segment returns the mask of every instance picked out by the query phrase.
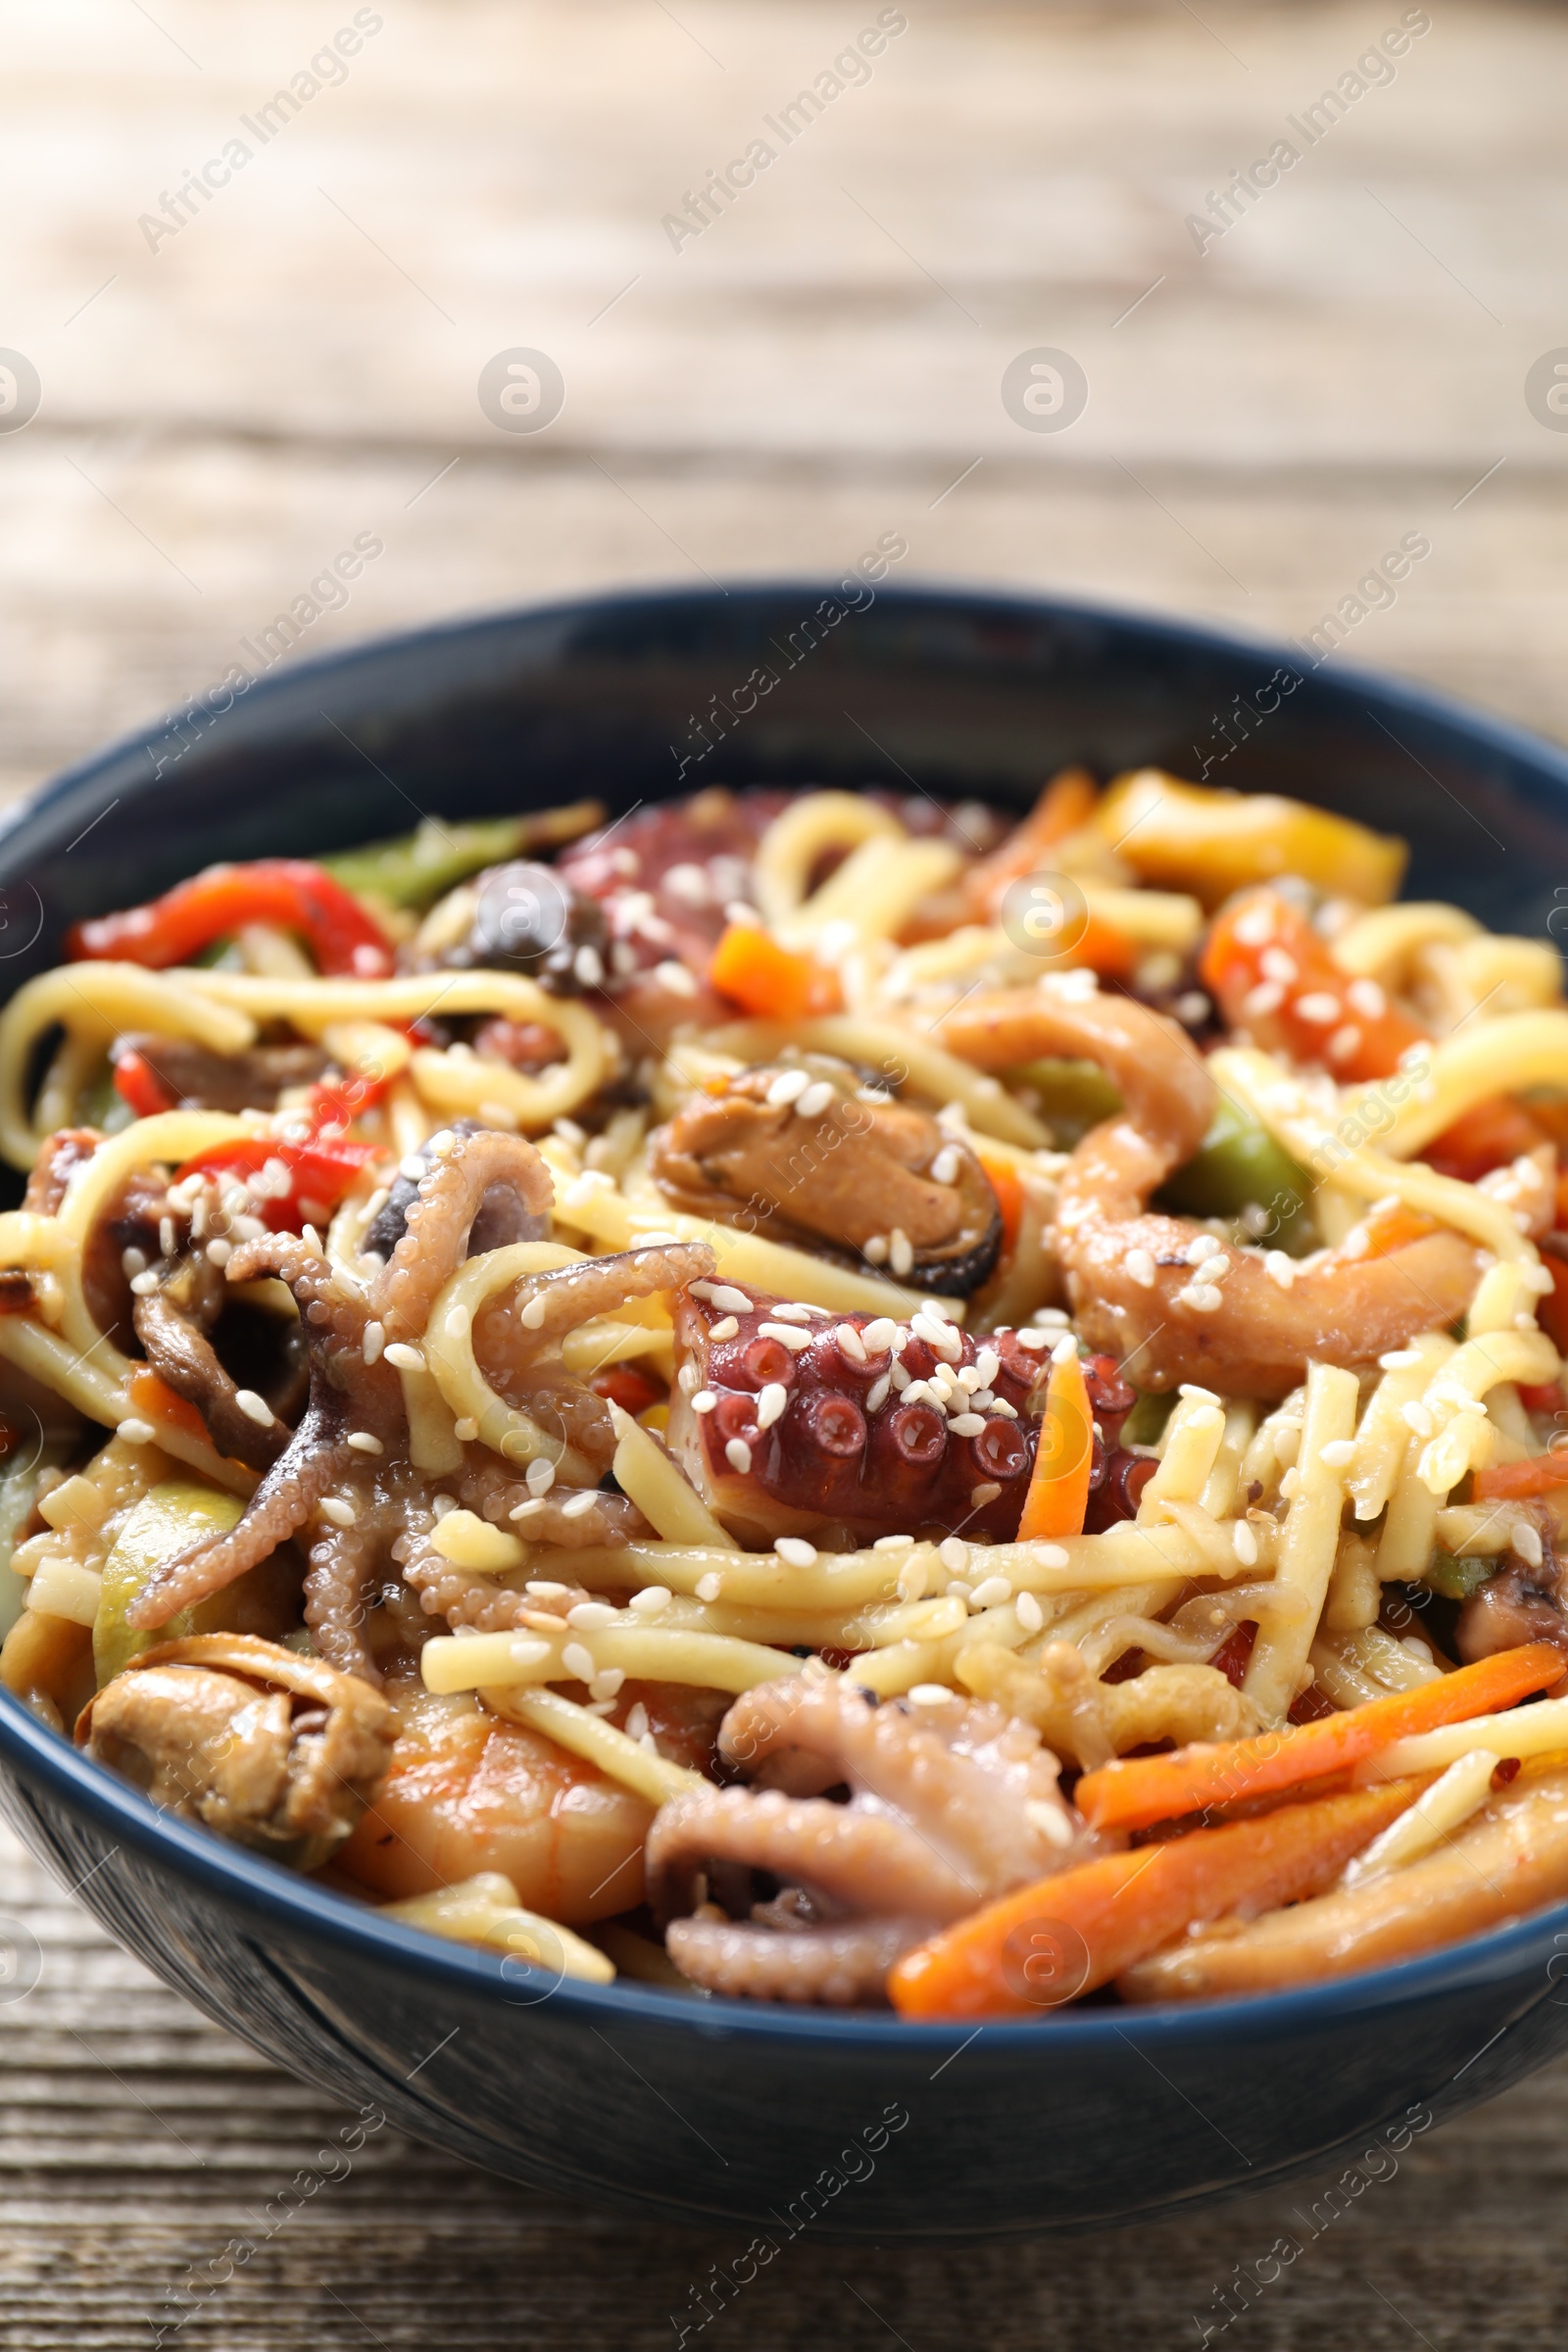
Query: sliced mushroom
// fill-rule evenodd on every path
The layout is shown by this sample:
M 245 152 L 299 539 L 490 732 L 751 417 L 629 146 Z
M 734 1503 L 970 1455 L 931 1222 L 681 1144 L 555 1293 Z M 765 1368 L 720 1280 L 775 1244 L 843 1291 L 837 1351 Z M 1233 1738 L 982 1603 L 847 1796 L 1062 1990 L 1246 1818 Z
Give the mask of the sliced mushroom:
M 284 1350 L 280 1377 L 243 1391 L 222 1363 L 209 1336 L 222 1314 L 228 1296 L 224 1278 L 200 1250 L 179 1256 L 164 1275 L 157 1290 L 134 1300 L 134 1329 L 155 1371 L 174 1392 L 196 1406 L 218 1450 L 261 1472 L 269 1469 L 288 1445 L 292 1424 L 304 1407 L 308 1384 L 308 1364 L 303 1335 L 296 1324 L 284 1328 L 273 1343 Z
M 415 941 L 408 965 L 413 969 L 488 967 L 525 973 L 556 994 L 571 994 L 599 984 L 607 968 L 609 930 L 604 910 L 596 899 L 577 890 L 555 869 L 529 860 L 513 860 L 480 873 L 431 910 Z
M 651 1139 L 649 1168 L 662 1191 L 677 1206 L 819 1252 L 825 1245 L 838 1253 L 885 1266 L 926 1292 L 964 1297 L 987 1279 L 1001 1250 L 1002 1223 L 997 1197 L 977 1157 L 925 1112 L 881 1097 L 845 1064 L 809 1055 L 801 1061 L 751 1068 L 728 1080 L 721 1094 L 696 1096 Z M 906 1268 L 890 1259 L 890 1237 L 906 1236 L 912 1255 Z
M 318 1047 L 310 1044 L 263 1045 L 225 1056 L 188 1040 L 133 1032 L 116 1040 L 111 1058 L 135 1051 L 169 1089 L 179 1106 L 208 1108 L 237 1113 L 246 1109 L 273 1110 L 287 1090 L 310 1085 L 320 1078 L 329 1065 L 329 1056 Z
M 350 1835 L 386 1774 L 396 1734 L 391 1709 L 379 1693 L 355 1677 L 256 1637 L 208 1634 L 162 1645 L 134 1661 L 91 1699 L 75 1725 L 76 1744 L 140 1787 L 158 1805 L 302 1870 L 316 1869 Z

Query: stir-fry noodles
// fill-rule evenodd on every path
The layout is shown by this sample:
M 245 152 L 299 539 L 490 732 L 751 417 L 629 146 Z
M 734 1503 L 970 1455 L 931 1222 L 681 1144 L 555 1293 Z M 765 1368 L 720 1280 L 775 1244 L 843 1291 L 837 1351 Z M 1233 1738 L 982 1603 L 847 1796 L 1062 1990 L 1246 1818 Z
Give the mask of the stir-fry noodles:
M 1175 2000 L 1268 1988 L 1412 1954 L 1568 1894 L 1568 1017 L 1554 947 L 1491 934 L 1453 906 L 1397 902 L 1403 846 L 1322 810 L 1134 773 L 1102 789 L 1076 769 L 1055 777 L 1026 819 L 880 793 L 711 791 L 610 823 L 594 805 L 419 833 L 317 863 L 287 858 L 209 869 L 149 905 L 82 922 L 0 1014 L 0 1149 L 27 1182 L 0 1226 L 0 1681 L 165 1806 L 408 1922 L 574 1976 L 932 2017 L 1037 2016 L 1072 1999 Z

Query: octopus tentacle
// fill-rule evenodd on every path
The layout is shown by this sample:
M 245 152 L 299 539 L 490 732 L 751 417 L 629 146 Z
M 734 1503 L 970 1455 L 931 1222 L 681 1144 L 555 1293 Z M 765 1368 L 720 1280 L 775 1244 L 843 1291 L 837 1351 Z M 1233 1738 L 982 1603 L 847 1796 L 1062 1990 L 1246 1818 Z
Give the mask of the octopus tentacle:
M 140 1629 L 162 1625 L 181 1609 L 223 1590 L 300 1529 L 329 1488 L 342 1480 L 359 1483 L 367 1457 L 347 1446 L 348 1436 L 363 1432 L 381 1445 L 397 1441 L 403 1426 L 401 1386 L 385 1363 L 366 1364 L 363 1348 L 368 1310 L 363 1296 L 352 1293 L 331 1263 L 298 1237 L 276 1234 L 240 1246 L 228 1261 L 229 1280 L 242 1283 L 270 1273 L 284 1281 L 297 1300 L 311 1359 L 311 1394 L 305 1416 L 234 1529 L 163 1564 L 127 1610 L 127 1621 Z
M 1219 1096 L 1201 1058 L 1174 1022 L 1128 998 L 1080 994 L 1047 984 L 1033 990 L 1004 990 L 974 997 L 946 1016 L 936 1032 L 945 1048 L 990 1071 L 1047 1055 L 1089 1058 L 1101 1063 L 1122 1092 L 1125 1110 L 1086 1134 L 1071 1156 L 1058 1190 L 1054 1238 L 1080 1336 L 1133 1365 L 1139 1386 L 1163 1390 L 1184 1381 L 1215 1384 L 1228 1395 L 1276 1398 L 1300 1382 L 1308 1360 L 1354 1367 L 1458 1317 L 1472 1297 L 1480 1271 L 1476 1247 L 1452 1231 L 1430 1234 L 1379 1257 L 1325 1250 L 1276 1280 L 1261 1250 L 1235 1247 L 1189 1220 L 1149 1211 L 1148 1198 L 1200 1145 Z M 1201 1241 L 1207 1254 L 1200 1281 L 1195 1274 L 1191 1250 Z
M 528 1214 L 543 1217 L 551 1207 L 554 1187 L 549 1167 L 532 1145 L 520 1138 L 491 1129 L 472 1133 L 451 1132 L 452 1140 L 437 1157 L 433 1138 L 431 1165 L 418 1182 L 417 1198 L 407 1209 L 404 1231 L 371 1288 L 371 1309 L 391 1341 L 414 1341 L 423 1332 L 434 1298 L 464 1258 L 470 1232 L 492 1187 L 506 1186 L 514 1193 Z
M 483 1574 L 458 1566 L 433 1549 L 427 1533 L 412 1535 L 395 1548 L 402 1557 L 405 1582 L 418 1594 L 423 1609 L 430 1615 L 444 1618 L 450 1626 L 488 1633 L 520 1630 L 528 1617 L 540 1614 L 540 1600 L 497 1584 Z M 570 1589 L 564 1594 L 551 1597 L 552 1615 L 590 1597 L 586 1590 Z
M 655 1820 L 648 1845 L 649 1887 L 656 1913 L 666 1918 L 692 1894 L 697 1875 L 712 1862 L 731 1861 L 772 1873 L 845 1912 L 916 1915 L 940 1924 L 973 1910 L 987 1891 L 975 1873 L 964 1874 L 951 1866 L 915 1829 L 896 1819 L 817 1797 L 793 1798 L 776 1789 L 716 1788 L 691 1791 L 665 1803 Z
M 712 1991 L 727 1996 L 838 2006 L 861 2005 L 882 2001 L 885 1979 L 896 1961 L 930 1933 L 922 1918 L 887 1918 L 823 1923 L 783 1935 L 748 1922 L 690 1918 L 671 1922 L 666 1936 L 668 1952 L 682 1973 Z
M 383 1548 L 393 1536 L 383 1513 L 367 1509 L 367 1497 L 355 1494 L 356 1521 L 351 1527 L 324 1526 L 309 1553 L 310 1566 L 305 1583 L 304 1616 L 321 1655 L 339 1672 L 355 1674 L 378 1688 L 382 1679 L 365 1638 L 366 1592 Z
M 454 1485 L 459 1503 L 495 1525 L 510 1525 L 531 1542 L 571 1548 L 605 1545 L 615 1547 L 652 1537 L 654 1531 L 629 1497 L 582 1490 L 555 1490 L 537 1496 L 514 1471 L 470 1448 Z M 594 1495 L 591 1507 L 567 1510 L 586 1491 Z
M 881 1705 L 848 1680 L 801 1677 L 756 1688 L 729 1710 L 719 1739 L 726 1763 L 798 1789 L 849 1783 L 848 1804 L 772 1786 L 694 1790 L 662 1806 L 649 1835 L 649 1897 L 662 1921 L 695 1908 L 698 1895 L 723 1889 L 736 1912 L 737 1872 L 763 1870 L 804 1896 L 806 1911 L 780 1915 L 783 1901 L 752 1909 L 750 1921 L 716 1919 L 710 1904 L 669 1930 L 668 1947 L 682 1969 L 714 1990 L 743 1985 L 766 1998 L 841 2000 L 878 1995 L 871 1955 L 894 1952 L 997 1895 L 1049 1874 L 1085 1850 L 1058 1790 L 1056 1758 L 1041 1748 L 1037 1732 L 990 1705 L 951 1699 L 938 1706 Z M 864 1936 L 834 1935 L 848 1921 Z M 772 1945 L 800 1947 L 794 1959 Z

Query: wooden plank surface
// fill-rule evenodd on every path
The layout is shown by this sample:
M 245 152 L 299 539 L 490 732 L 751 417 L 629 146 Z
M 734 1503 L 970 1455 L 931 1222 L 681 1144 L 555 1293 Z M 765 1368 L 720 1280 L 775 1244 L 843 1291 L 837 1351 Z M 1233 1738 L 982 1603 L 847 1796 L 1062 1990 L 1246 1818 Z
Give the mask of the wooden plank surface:
M 1247 214 L 1200 252 L 1185 221 L 1405 13 L 1360 6 L 910 5 L 866 83 L 836 96 L 728 211 L 675 250 L 662 221 L 879 14 L 823 0 L 389 0 L 338 86 L 324 86 L 265 142 L 239 131 L 355 13 L 310 0 L 38 0 L 0 13 L 0 197 L 6 227 L 0 342 L 37 368 L 42 403 L 25 431 L 0 434 L 0 789 L 19 790 L 115 731 L 210 684 L 359 532 L 384 542 L 344 606 L 310 623 L 299 652 L 440 614 L 622 582 L 835 570 L 890 528 L 910 543 L 901 575 L 1014 581 L 1298 636 L 1410 530 L 1433 552 L 1334 659 L 1402 667 L 1568 739 L 1563 644 L 1568 442 L 1526 407 L 1526 371 L 1559 343 L 1568 173 L 1560 132 L 1568 18 L 1553 8 L 1453 3 Z M 172 2343 L 200 2347 L 658 2347 L 735 2234 L 656 2230 L 534 2197 L 380 2133 L 271 2235 L 268 2205 L 335 2139 L 344 2119 L 163 1991 L 0 1838 L 0 1908 L 38 1939 L 39 1982 L 0 2010 L 0 2345 L 26 2350 Z M 1198 2344 L 1228 2282 L 1287 2234 L 1302 2252 L 1222 2335 L 1245 2347 L 1561 2345 L 1568 2309 L 1559 2254 L 1568 2156 L 1560 2067 L 1413 2148 L 1313 2235 L 1310 2214 L 1330 2183 L 1084 2244 L 960 2251 L 793 2249 L 707 2337 L 760 2352 L 902 2342 L 911 2351 Z M 565 380 L 562 415 L 537 437 L 500 432 L 478 404 L 484 364 L 516 346 L 546 350 Z M 1039 346 L 1070 351 L 1089 378 L 1087 411 L 1060 435 L 1022 431 L 1000 397 L 1007 363 Z M 138 222 L 237 134 L 253 154 L 172 237 Z M 255 2249 L 185 2317 L 180 2284 L 234 2239 Z

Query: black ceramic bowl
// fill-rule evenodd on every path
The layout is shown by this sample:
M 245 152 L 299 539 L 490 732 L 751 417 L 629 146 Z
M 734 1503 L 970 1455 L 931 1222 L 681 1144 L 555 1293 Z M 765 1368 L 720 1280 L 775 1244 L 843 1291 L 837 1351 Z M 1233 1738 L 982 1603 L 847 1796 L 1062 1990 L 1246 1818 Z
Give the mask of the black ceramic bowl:
M 1568 2045 L 1567 1904 L 1422 1960 L 1298 1992 L 1191 2009 L 1068 2011 L 978 2031 L 684 1999 L 634 1986 L 553 1985 L 509 1962 L 397 1928 L 154 1808 L 0 1695 L 4 1808 L 35 1852 L 157 1974 L 282 2065 L 476 2162 L 519 2179 L 677 2217 L 724 2218 L 778 2242 L 800 2227 L 876 2238 L 1086 2230 L 1253 2189 L 1490 2096 Z M 70 920 L 145 897 L 213 858 L 330 850 L 410 826 L 418 815 L 500 812 L 597 793 L 617 809 L 710 782 L 880 784 L 1022 808 L 1056 763 L 1081 759 L 1103 774 L 1146 760 L 1227 784 L 1294 793 L 1412 838 L 1414 895 L 1456 899 L 1498 928 L 1541 933 L 1568 892 L 1568 757 L 1437 697 L 1188 627 L 1032 600 L 935 590 L 885 592 L 847 614 L 830 584 L 615 597 L 437 628 L 264 678 L 225 710 L 205 703 L 64 774 L 0 829 L 0 977 L 15 983 L 51 962 Z

